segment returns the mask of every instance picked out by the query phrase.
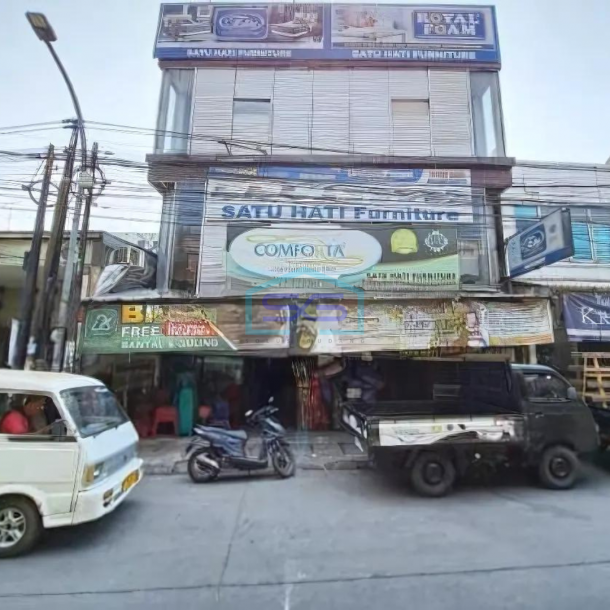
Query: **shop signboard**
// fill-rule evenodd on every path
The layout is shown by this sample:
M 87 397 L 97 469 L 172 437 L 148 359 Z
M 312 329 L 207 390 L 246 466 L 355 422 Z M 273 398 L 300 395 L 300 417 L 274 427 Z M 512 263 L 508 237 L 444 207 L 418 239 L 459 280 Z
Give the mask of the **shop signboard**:
M 154 55 L 160 59 L 192 59 L 221 62 L 250 61 L 284 62 L 288 60 L 315 60 L 319 62 L 372 62 L 421 64 L 440 63 L 499 66 L 500 60 L 495 10 L 493 6 L 375 4 L 285 3 L 251 4 L 180 3 L 161 5 Z
M 82 353 L 104 354 L 166 352 L 239 352 L 251 350 L 284 349 L 288 347 L 289 310 L 283 305 L 276 306 L 274 318 L 266 316 L 267 311 L 258 304 L 248 308 L 248 325 L 257 329 L 263 328 L 267 332 L 261 337 L 256 337 L 246 332 L 246 307 L 242 304 L 223 303 L 218 305 L 182 304 L 159 305 L 153 304 L 131 304 L 94 306 L 87 311 L 82 346 Z
M 314 167 L 217 168 L 210 168 L 205 203 L 205 221 L 211 221 L 248 223 L 254 221 L 314 223 L 343 222 L 388 222 L 459 224 L 473 223 L 470 170 L 381 169 Z
M 252 229 L 237 225 L 228 225 L 226 256 L 227 280 L 231 291 L 242 292 L 250 287 L 263 284 L 267 279 L 290 275 L 303 287 L 303 280 L 311 274 L 323 275 L 326 281 L 340 279 L 343 283 L 370 291 L 403 290 L 457 290 L 460 284 L 457 232 L 456 227 L 411 225 L 359 226 L 355 229 L 338 226 L 334 228 L 323 227 L 303 228 L 299 225 L 276 225 Z M 295 282 L 288 282 L 285 287 L 290 287 Z
M 571 257 L 574 253 L 570 211 L 566 209 L 558 209 L 526 229 L 509 238 L 507 244 L 507 253 L 509 273 L 509 277 L 516 277 L 531 271 Z
M 565 326 L 569 338 L 573 341 L 601 341 L 606 342 L 610 341 L 610 294 L 571 293 L 563 296 Z
M 363 313 L 359 313 L 350 303 L 343 303 L 347 310 L 341 320 L 303 323 L 303 329 L 297 329 L 297 335 L 307 339 L 297 344 L 302 353 L 354 353 L 358 352 L 430 350 L 444 347 L 451 348 L 499 348 L 552 343 L 554 339 L 552 321 L 548 300 L 538 299 L 521 302 L 486 301 L 465 299 L 458 302 L 447 300 L 397 302 L 365 302 Z M 332 332 L 333 328 L 342 332 Z

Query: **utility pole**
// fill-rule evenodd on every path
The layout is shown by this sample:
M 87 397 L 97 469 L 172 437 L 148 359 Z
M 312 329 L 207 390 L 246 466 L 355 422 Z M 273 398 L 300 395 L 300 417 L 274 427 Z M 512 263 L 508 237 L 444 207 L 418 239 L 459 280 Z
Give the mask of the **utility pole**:
M 20 308 L 21 316 L 17 338 L 15 361 L 10 365 L 14 368 L 22 369 L 25 363 L 28 341 L 36 297 L 37 282 L 41 248 L 44 234 L 44 227 L 49 189 L 51 182 L 54 160 L 54 145 L 49 145 L 41 191 L 36 217 L 31 247 L 27 258 L 26 275 L 21 297 L 21 304 Z
M 67 357 L 66 346 L 69 341 L 75 349 L 76 344 L 78 324 L 77 317 L 80 306 L 84 269 L 88 239 L 88 230 L 91 210 L 94 194 L 94 189 L 90 188 L 87 193 L 83 214 L 82 225 L 78 247 L 78 254 L 75 264 L 75 277 L 73 289 L 71 293 L 67 309 L 67 322 L 62 349 L 62 356 L 65 370 L 74 371 L 74 366 L 73 359 Z M 91 168 L 94 184 L 97 165 L 98 151 L 98 143 L 95 142 L 92 147 L 91 160 Z
M 26 368 L 30 369 L 35 368 L 36 360 L 46 357 L 46 347 L 48 331 L 48 318 L 53 304 L 65 224 L 73 170 L 79 128 L 74 126 L 69 146 L 66 152 L 64 168 L 54 212 L 50 237 L 47 245 L 43 278 L 43 292 L 37 300 L 33 321 L 31 327 L 27 351 Z
M 54 344 L 51 370 L 55 372 L 61 372 L 67 335 L 68 319 L 70 304 L 73 299 L 72 291 L 74 286 L 75 272 L 77 265 L 77 242 L 78 238 L 84 192 L 86 186 L 91 195 L 93 184 L 83 184 L 83 168 L 81 168 L 81 176 L 78 182 L 78 189 L 73 213 L 72 226 L 69 238 L 67 257 L 61 291 L 57 321 L 57 325 L 53 331 L 52 340 Z

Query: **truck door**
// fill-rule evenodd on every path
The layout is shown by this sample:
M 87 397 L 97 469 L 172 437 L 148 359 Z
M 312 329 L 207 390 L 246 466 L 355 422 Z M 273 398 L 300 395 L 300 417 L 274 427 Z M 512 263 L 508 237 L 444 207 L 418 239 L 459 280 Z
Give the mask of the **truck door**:
M 559 376 L 547 371 L 527 371 L 522 373 L 524 378 L 524 399 L 528 421 L 528 426 L 530 449 L 535 452 L 551 444 L 558 444 L 577 445 L 574 441 L 581 422 L 581 410 L 575 405 L 570 391 L 570 385 Z

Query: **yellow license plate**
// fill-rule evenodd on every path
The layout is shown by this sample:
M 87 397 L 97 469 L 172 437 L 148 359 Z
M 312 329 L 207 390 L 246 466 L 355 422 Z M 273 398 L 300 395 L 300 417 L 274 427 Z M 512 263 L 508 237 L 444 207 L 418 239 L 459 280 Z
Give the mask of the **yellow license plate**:
M 134 471 L 125 478 L 122 484 L 122 491 L 125 492 L 135 485 L 139 480 L 139 471 Z

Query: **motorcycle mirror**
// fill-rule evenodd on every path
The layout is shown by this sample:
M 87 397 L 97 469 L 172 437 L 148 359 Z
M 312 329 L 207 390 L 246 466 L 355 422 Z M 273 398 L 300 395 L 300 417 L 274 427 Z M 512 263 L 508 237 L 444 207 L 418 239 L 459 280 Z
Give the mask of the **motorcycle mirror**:
M 274 397 L 270 397 L 269 400 L 269 404 L 273 404 L 274 400 Z
M 248 410 L 245 414 L 246 417 L 250 417 L 253 413 L 253 411 L 252 410 Z

